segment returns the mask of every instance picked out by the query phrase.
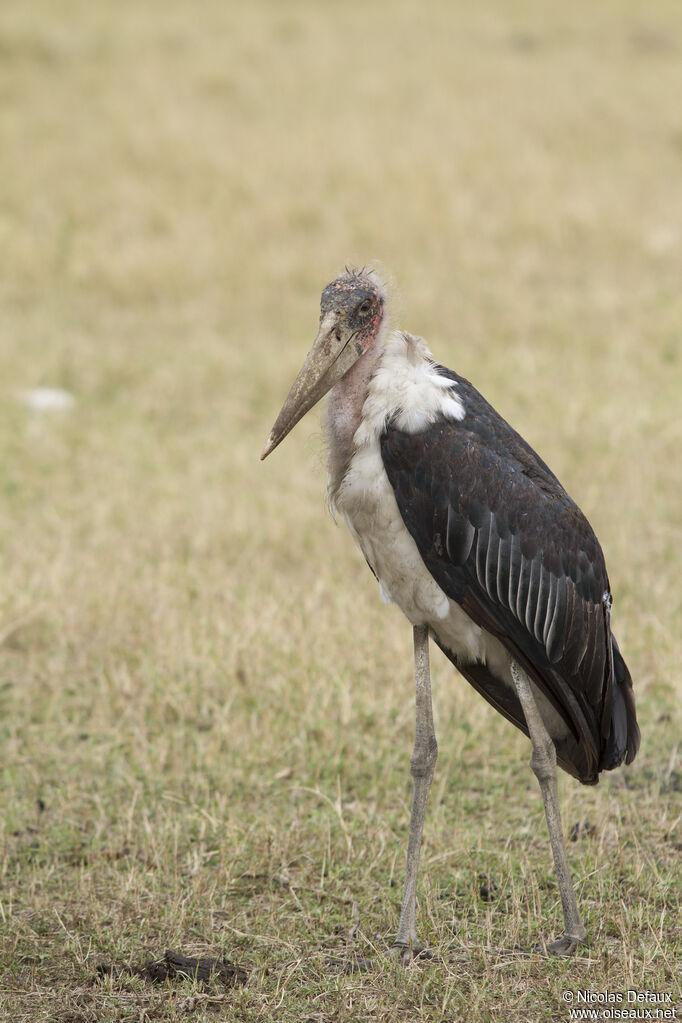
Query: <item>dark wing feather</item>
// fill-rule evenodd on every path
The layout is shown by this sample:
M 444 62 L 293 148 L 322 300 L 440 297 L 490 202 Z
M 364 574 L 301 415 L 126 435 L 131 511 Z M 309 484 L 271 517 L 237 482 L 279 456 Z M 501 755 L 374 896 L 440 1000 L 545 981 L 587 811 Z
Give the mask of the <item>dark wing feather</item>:
M 630 676 L 611 636 L 609 584 L 601 548 L 587 520 L 543 461 L 466 380 L 438 366 L 438 370 L 455 384 L 466 411 L 463 421 L 439 420 L 418 434 L 403 433 L 389 422 L 381 438 L 382 459 L 403 519 L 430 572 L 447 595 L 461 605 L 475 623 L 497 637 L 534 680 L 568 726 L 570 737 L 556 745 L 560 765 L 585 782 L 595 782 L 599 771 L 634 757 L 639 741 Z M 493 678 L 486 666 L 457 663 L 459 670 L 498 710 L 526 732 L 525 720 L 514 691 Z M 456 652 L 444 650 L 455 661 Z

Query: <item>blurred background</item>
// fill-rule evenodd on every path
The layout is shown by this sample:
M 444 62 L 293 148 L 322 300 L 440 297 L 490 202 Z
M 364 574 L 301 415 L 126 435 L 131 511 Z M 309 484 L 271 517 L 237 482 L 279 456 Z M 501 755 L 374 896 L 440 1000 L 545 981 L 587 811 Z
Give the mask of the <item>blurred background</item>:
M 677 0 L 453 3 L 286 2 L 6 0 L 0 10 L 0 674 L 4 874 L 15 910 L 8 932 L 30 960 L 48 895 L 101 948 L 114 940 L 104 921 L 115 921 L 121 954 L 187 933 L 187 917 L 260 857 L 285 862 L 293 828 L 319 864 L 320 820 L 298 804 L 291 786 L 308 786 L 332 799 L 357 790 L 357 829 L 371 848 L 407 824 L 412 710 L 409 625 L 379 602 L 373 579 L 343 528 L 334 528 L 324 508 L 324 445 L 314 413 L 263 466 L 258 453 L 317 328 L 319 293 L 345 264 L 372 265 L 390 280 L 394 324 L 426 337 L 437 359 L 469 378 L 537 449 L 585 510 L 604 546 L 611 576 L 616 634 L 632 670 L 641 710 L 643 745 L 637 765 L 661 835 L 667 826 L 654 806 L 663 789 L 679 802 L 680 600 L 682 229 L 682 11 Z M 525 772 L 525 743 L 440 661 L 434 667 L 444 765 L 428 841 L 450 843 L 459 769 L 476 768 L 485 787 L 512 762 Z M 142 877 L 150 862 L 190 869 L 196 902 Z M 89 958 L 50 922 L 44 941 L 67 943 L 74 977 Z M 157 931 L 134 930 L 153 889 Z M 225 871 L 220 883 L 205 879 L 208 867 Z

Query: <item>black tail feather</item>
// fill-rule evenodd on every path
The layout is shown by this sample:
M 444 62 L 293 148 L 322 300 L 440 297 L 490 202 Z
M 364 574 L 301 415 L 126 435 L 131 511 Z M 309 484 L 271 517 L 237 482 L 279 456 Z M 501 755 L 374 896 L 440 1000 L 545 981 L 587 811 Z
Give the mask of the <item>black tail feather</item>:
M 613 666 L 609 688 L 604 696 L 610 718 L 609 725 L 603 729 L 600 745 L 598 721 L 593 717 L 591 729 L 595 741 L 591 744 L 585 741 L 585 734 L 576 734 L 573 728 L 560 738 L 554 736 L 558 765 L 585 785 L 597 784 L 600 771 L 614 769 L 624 761 L 629 765 L 634 759 L 640 745 L 640 734 L 636 718 L 633 688 L 630 674 L 614 639 L 611 635 Z M 431 633 L 434 640 L 463 676 L 496 710 L 528 736 L 528 728 L 518 698 L 513 688 L 495 677 L 487 666 L 481 663 L 460 663 L 456 656 Z
M 613 668 L 611 727 L 601 748 L 599 770 L 610 770 L 619 766 L 624 761 L 628 765 L 634 760 L 640 744 L 640 732 L 637 722 L 632 681 L 629 671 L 619 650 L 615 637 L 611 633 Z

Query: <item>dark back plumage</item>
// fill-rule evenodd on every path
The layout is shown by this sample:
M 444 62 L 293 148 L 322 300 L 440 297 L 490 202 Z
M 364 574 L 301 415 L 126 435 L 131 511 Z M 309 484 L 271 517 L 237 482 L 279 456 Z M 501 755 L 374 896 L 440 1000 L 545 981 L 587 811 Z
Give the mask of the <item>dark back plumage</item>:
M 443 591 L 466 611 L 471 619 L 498 639 L 535 682 L 568 726 L 568 735 L 555 740 L 560 766 L 586 784 L 597 782 L 599 772 L 633 760 L 639 745 L 631 679 L 610 628 L 611 595 L 602 550 L 588 521 L 541 458 L 467 380 L 440 366 L 437 372 L 451 380 L 467 412 L 463 420 L 440 419 L 419 433 L 405 433 L 388 422 L 381 438 L 382 459 L 402 517 L 426 565 Z M 451 650 L 441 647 L 471 684 L 499 711 L 527 734 L 526 721 L 514 689 L 494 676 L 485 664 L 462 663 Z

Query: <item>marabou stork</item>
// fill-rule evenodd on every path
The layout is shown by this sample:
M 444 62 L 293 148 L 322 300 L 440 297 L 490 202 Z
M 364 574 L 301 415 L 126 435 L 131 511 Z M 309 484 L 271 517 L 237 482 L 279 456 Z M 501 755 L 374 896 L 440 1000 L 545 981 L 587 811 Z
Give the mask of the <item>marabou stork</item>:
M 386 290 L 376 272 L 347 270 L 323 289 L 319 332 L 275 423 L 260 458 L 265 458 L 328 391 L 325 427 L 328 446 L 328 494 L 332 512 L 341 513 L 378 581 L 382 598 L 399 606 L 413 626 L 416 693 L 416 739 L 410 763 L 414 786 L 403 900 L 394 950 L 405 962 L 419 949 L 415 927 L 416 885 L 424 815 L 438 751 L 432 715 L 428 645 L 429 635 L 466 679 L 497 710 L 531 738 L 531 766 L 540 784 L 563 909 L 565 934 L 548 947 L 555 954 L 570 955 L 588 936 L 580 917 L 568 865 L 558 803 L 556 763 L 584 784 L 596 784 L 600 772 L 633 761 L 640 744 L 631 678 L 610 627 L 611 595 L 603 554 L 591 526 L 545 463 L 465 378 L 433 361 L 423 339 L 386 328 Z

